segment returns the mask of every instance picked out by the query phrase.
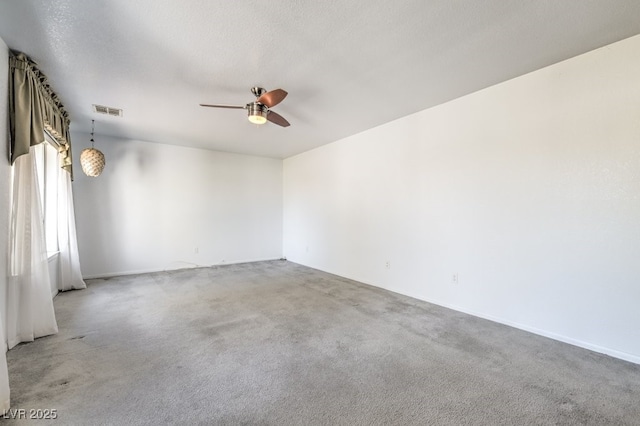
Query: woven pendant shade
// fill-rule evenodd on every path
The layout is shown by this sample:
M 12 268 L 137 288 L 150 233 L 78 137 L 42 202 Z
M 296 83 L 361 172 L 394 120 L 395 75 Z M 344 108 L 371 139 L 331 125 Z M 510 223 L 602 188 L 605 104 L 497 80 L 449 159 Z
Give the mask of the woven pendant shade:
M 80 157 L 80 161 L 83 172 L 88 176 L 92 177 L 96 177 L 101 174 L 104 168 L 105 164 L 105 159 L 104 154 L 100 151 L 94 148 L 87 148 L 82 151 Z
M 94 120 L 92 120 L 91 144 L 91 148 L 87 148 L 82 151 L 80 157 L 80 161 L 83 172 L 90 177 L 98 177 L 102 172 L 105 165 L 105 157 L 102 152 L 94 148 Z

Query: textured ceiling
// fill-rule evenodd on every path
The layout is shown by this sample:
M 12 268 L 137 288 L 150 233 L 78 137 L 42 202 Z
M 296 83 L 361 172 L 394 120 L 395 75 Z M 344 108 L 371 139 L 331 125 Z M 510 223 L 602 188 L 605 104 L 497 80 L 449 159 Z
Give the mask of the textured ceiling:
M 476 0 L 327 0 L 323 1 L 277 0 L 214 1 L 200 0 L 121 0 L 99 1 L 75 0 L 0 0 L 0 36 L 10 48 L 24 52 L 37 62 L 71 114 L 73 131 L 90 131 L 91 119 L 96 119 L 96 134 L 226 151 L 285 158 L 622 39 L 640 33 L 640 0 L 538 0 L 534 1 Z M 255 99 L 248 89 L 256 84 L 268 89 L 285 88 L 290 96 L 273 109 L 291 121 L 291 127 L 282 128 L 272 124 L 257 126 L 248 123 L 245 111 L 201 108 L 198 103 L 220 103 L 242 105 Z M 125 109 L 122 119 L 92 113 L 93 103 Z

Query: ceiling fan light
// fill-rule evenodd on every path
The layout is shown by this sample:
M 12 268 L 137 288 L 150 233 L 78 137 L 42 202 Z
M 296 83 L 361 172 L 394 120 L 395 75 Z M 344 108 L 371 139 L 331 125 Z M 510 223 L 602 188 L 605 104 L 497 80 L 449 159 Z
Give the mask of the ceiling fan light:
M 251 123 L 260 125 L 266 123 L 267 119 L 267 111 L 265 107 L 256 103 L 249 105 L 248 110 L 248 119 Z
M 256 124 L 262 124 L 266 123 L 267 120 L 265 116 L 263 115 L 250 115 L 248 118 L 251 123 Z

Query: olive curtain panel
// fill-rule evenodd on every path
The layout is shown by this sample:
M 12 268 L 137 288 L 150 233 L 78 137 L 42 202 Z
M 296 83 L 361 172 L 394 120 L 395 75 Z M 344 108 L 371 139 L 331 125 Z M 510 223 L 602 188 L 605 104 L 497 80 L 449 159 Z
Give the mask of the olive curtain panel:
M 46 77 L 25 54 L 17 52 L 10 52 L 9 69 L 10 138 L 11 142 L 10 152 L 12 165 L 19 156 L 29 153 L 30 147 L 44 142 L 44 131 L 48 133 L 55 139 L 59 146 L 61 167 L 72 174 L 72 161 L 69 128 L 70 121 L 67 113 L 55 93 L 51 90 Z

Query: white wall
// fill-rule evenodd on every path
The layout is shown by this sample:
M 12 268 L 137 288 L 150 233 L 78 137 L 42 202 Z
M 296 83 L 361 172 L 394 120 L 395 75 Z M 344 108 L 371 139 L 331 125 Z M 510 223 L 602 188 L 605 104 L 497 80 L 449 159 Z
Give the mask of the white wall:
M 74 162 L 74 180 L 73 187 L 81 267 L 84 277 L 103 276 L 238 262 L 280 258 L 282 254 L 282 160 L 217 152 L 130 140 L 116 139 L 95 135 L 96 147 L 106 155 L 106 166 L 102 175 L 96 178 L 85 177 L 79 163 L 80 151 L 89 145 L 90 135 L 73 132 Z
M 2 323 L 6 325 L 6 302 L 8 275 L 8 244 L 11 207 L 10 201 L 11 181 L 11 169 L 9 159 L 8 94 L 8 64 L 9 50 L 5 43 L 0 38 L 0 59 L 0 79 L 0 144 L 2 147 L 2 158 L 0 161 L 0 237 L 0 280 L 0 312 L 2 316 Z M 6 336 L 6 332 L 2 333 Z
M 345 139 L 284 161 L 284 254 L 289 260 L 626 359 L 640 363 L 640 35 Z M 452 283 L 452 274 L 459 273 L 459 284 Z

